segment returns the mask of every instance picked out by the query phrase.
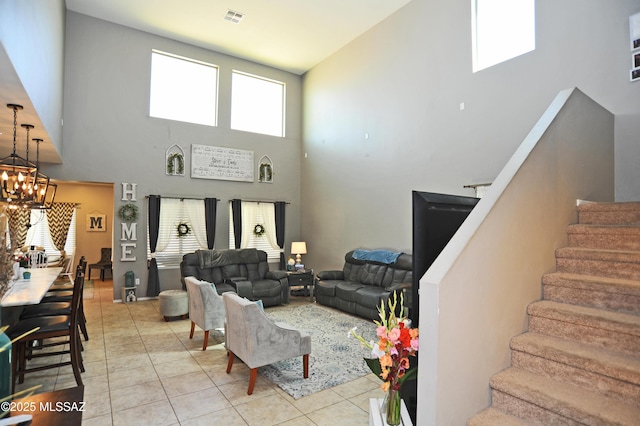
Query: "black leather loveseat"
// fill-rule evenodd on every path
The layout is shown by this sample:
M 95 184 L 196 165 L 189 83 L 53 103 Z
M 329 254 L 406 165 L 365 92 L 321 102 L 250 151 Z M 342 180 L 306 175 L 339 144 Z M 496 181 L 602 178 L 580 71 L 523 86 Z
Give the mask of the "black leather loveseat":
M 411 302 L 412 274 L 413 265 L 412 256 L 408 254 L 399 254 L 381 250 L 365 250 L 359 249 L 346 253 L 343 270 L 325 271 L 318 273 L 315 285 L 315 295 L 317 303 L 329 306 L 370 319 L 379 319 L 378 312 L 381 300 L 386 304 L 389 297 L 394 291 L 404 291 L 404 305 L 409 307 Z M 366 260 L 371 258 L 379 260 Z
M 266 252 L 254 249 L 230 249 L 228 250 L 198 250 L 194 253 L 184 255 L 180 266 L 183 289 L 187 289 L 183 278 L 190 276 L 215 284 L 218 294 L 229 291 L 251 300 L 262 300 L 264 306 L 271 306 L 289 303 L 289 288 L 287 275 L 285 271 L 269 271 Z

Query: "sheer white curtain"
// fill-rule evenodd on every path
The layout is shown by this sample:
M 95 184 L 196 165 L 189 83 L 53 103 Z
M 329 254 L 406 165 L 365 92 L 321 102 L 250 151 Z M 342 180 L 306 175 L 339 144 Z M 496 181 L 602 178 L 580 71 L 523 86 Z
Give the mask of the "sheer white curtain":
M 275 205 L 272 203 L 260 203 L 258 207 L 263 220 L 263 224 L 265 228 L 265 232 L 264 236 L 266 236 L 267 240 L 273 249 L 280 250 L 280 248 L 277 243 L 276 231 L 275 214 Z
M 258 212 L 258 203 L 252 202 L 242 202 L 242 229 L 241 248 L 246 248 L 250 247 L 250 243 L 252 238 L 253 231 L 256 224 Z
M 207 249 L 207 243 L 206 226 L 204 200 L 184 199 L 183 205 L 188 217 L 195 237 L 201 249 Z
M 160 223 L 158 235 L 158 239 L 156 249 L 156 253 L 161 252 L 166 249 L 171 239 L 171 236 L 174 231 L 175 226 L 174 225 L 176 214 L 180 208 L 180 199 L 161 198 L 160 205 Z

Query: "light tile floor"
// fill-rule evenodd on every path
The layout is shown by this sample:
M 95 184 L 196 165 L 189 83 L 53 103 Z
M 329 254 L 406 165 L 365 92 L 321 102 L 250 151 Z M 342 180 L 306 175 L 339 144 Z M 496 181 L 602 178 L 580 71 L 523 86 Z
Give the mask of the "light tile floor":
M 197 328 L 193 340 L 189 340 L 190 320 L 164 322 L 159 313 L 157 300 L 140 301 L 131 304 L 113 303 L 112 281 L 95 280 L 94 299 L 84 301 L 90 340 L 84 343 L 83 359 L 86 371 L 82 376 L 85 387 L 85 410 L 82 425 L 210 425 L 214 423 L 227 426 L 244 425 L 274 425 L 307 426 L 316 425 L 347 426 L 368 425 L 368 398 L 381 398 L 383 394 L 379 387 L 379 379 L 372 374 L 354 381 L 295 400 L 271 382 L 259 376 L 253 395 L 247 395 L 249 369 L 237 361 L 231 374 L 226 374 L 227 357 L 219 335 L 212 333 L 207 351 L 201 351 L 203 332 Z M 76 386 L 70 366 L 26 375 L 24 384 L 18 385 L 17 391 L 35 385 L 42 385 L 38 392 L 42 392 Z M 307 298 L 294 298 L 291 303 L 309 303 Z

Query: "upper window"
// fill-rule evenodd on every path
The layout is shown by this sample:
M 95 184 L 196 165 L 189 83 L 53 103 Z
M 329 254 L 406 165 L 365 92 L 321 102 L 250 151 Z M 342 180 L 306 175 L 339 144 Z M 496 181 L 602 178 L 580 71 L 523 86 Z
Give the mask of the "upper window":
M 523 54 L 535 49 L 535 0 L 471 0 L 472 8 L 472 17 L 473 73 Z
M 275 136 L 284 137 L 284 112 L 285 84 L 280 82 L 248 74 L 233 71 L 232 80 L 231 125 L 233 129 Z
M 218 68 L 214 65 L 153 50 L 151 63 L 150 104 L 149 116 L 211 126 L 217 126 L 217 102 Z

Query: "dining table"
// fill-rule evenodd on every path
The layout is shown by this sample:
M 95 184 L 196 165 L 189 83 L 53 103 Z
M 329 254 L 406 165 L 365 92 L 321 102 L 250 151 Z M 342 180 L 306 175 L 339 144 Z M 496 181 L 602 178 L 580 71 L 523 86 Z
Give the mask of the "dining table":
M 21 278 L 10 283 L 7 291 L 0 301 L 0 326 L 10 326 L 18 322 L 20 316 L 25 306 L 39 304 L 42 299 L 62 272 L 63 267 L 53 267 L 51 268 L 29 268 L 24 271 L 30 271 L 31 275 L 29 279 Z M 70 275 L 68 280 L 72 281 Z

